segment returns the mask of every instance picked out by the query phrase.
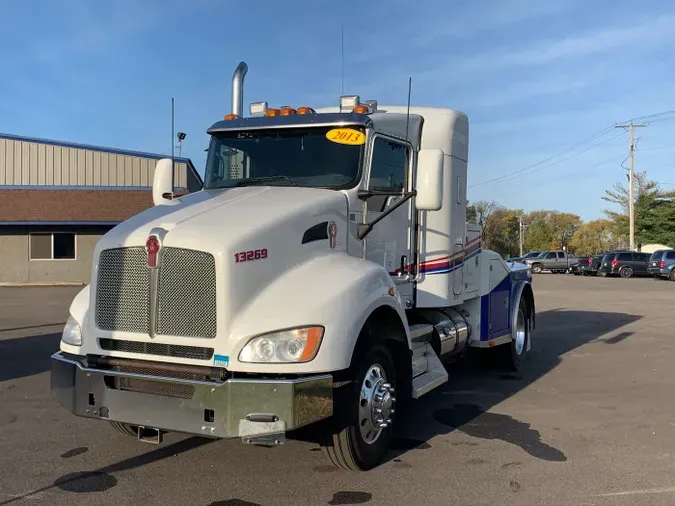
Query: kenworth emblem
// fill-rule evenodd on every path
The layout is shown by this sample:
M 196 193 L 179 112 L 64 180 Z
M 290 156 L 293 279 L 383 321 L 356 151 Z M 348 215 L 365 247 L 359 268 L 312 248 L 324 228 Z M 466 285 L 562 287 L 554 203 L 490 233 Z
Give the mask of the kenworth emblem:
M 153 235 L 148 238 L 145 246 L 147 254 L 147 267 L 154 270 L 157 266 L 157 260 L 159 251 L 161 246 L 158 237 Z

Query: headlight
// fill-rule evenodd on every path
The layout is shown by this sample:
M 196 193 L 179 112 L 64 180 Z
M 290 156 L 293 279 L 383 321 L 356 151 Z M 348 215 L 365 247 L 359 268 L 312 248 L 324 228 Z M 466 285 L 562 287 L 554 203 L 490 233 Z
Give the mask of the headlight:
M 67 344 L 75 346 L 80 346 L 82 343 L 81 328 L 78 322 L 70 314 L 65 325 L 62 335 L 62 341 Z
M 239 354 L 239 361 L 253 363 L 298 363 L 311 361 L 317 354 L 324 332 L 324 327 L 306 327 L 275 332 L 252 338 L 244 347 Z

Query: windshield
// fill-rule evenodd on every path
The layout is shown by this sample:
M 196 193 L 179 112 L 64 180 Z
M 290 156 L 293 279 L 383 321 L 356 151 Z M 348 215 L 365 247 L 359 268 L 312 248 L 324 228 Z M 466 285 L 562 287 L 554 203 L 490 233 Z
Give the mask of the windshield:
M 205 189 L 227 188 L 257 184 L 313 187 L 332 188 L 353 187 L 357 182 L 364 144 L 358 145 L 343 144 L 329 140 L 326 136 L 331 127 L 313 127 L 216 133 L 212 136 L 205 172 Z M 363 131 L 362 127 L 349 127 L 356 130 Z

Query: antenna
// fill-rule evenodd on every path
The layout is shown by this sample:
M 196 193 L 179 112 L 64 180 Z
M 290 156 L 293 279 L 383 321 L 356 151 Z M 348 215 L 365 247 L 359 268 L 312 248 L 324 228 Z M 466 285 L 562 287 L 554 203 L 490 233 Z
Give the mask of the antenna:
M 406 136 L 405 134 L 406 141 L 409 141 L 408 137 L 409 123 L 410 116 L 411 96 L 411 77 L 409 77 L 409 81 L 408 98 L 407 106 L 406 127 Z
M 172 148 L 171 152 L 172 168 L 172 192 L 173 190 L 173 180 L 175 172 L 175 168 L 174 145 L 174 123 L 175 113 L 174 115 L 175 107 L 175 100 L 172 96 L 171 103 L 171 144 Z
M 341 96 L 344 95 L 344 22 L 341 26 Z

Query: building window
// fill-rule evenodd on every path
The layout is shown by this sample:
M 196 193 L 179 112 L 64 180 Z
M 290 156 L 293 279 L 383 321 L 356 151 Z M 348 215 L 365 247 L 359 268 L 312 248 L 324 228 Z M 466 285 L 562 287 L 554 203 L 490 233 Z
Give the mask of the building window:
M 29 258 L 32 260 L 74 260 L 76 257 L 75 234 L 67 232 L 56 232 L 54 233 L 31 233 L 29 236 Z

